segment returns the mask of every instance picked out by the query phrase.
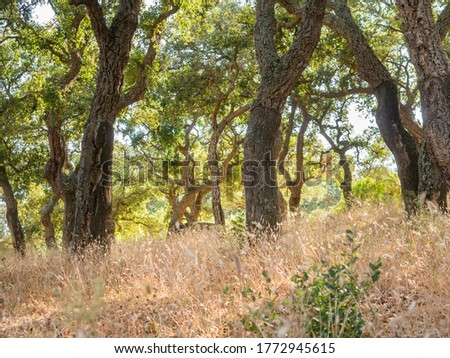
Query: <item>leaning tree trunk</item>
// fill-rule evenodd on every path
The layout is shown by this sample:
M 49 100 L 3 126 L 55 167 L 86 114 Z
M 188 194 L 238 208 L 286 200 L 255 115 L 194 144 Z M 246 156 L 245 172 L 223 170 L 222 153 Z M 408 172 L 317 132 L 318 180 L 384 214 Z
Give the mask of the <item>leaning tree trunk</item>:
M 441 171 L 448 186 L 450 186 L 450 71 L 449 59 L 441 41 L 441 37 L 433 17 L 431 4 L 429 0 L 397 0 L 397 5 L 402 23 L 402 29 L 412 62 L 416 70 L 421 98 L 421 103 L 424 128 L 424 135 L 431 158 Z
M 76 170 L 74 171 L 69 162 L 68 158 L 66 145 L 62 131 L 62 119 L 52 111 L 48 111 L 44 118 L 48 128 L 47 131 L 50 153 L 50 157 L 44 169 L 44 177 L 51 186 L 53 191 L 57 197 L 62 199 L 64 207 L 62 245 L 64 249 L 68 249 L 72 236 L 74 225 L 75 203 L 76 181 Z M 54 236 L 53 228 L 53 223 L 51 217 L 52 207 L 47 205 L 43 210 L 41 221 L 44 227 L 46 234 L 46 241 L 52 241 L 51 236 Z M 69 173 L 64 172 L 69 169 Z
M 41 220 L 45 230 L 47 247 L 50 248 L 56 245 L 53 222 L 51 216 L 53 209 L 58 199 L 62 199 L 64 208 L 63 221 L 63 230 L 62 245 L 64 249 L 68 249 L 72 235 L 74 220 L 76 180 L 76 175 L 70 163 L 63 131 L 63 125 L 64 121 L 61 115 L 62 109 L 60 103 L 47 103 L 48 107 L 43 117 L 47 127 L 47 137 L 49 145 L 49 159 L 46 164 L 43 175 L 46 180 L 50 184 L 55 195 L 50 203 L 43 208 Z M 82 56 L 83 50 L 76 47 L 75 40 L 80 26 L 85 16 L 83 13 L 77 13 L 72 20 L 71 36 L 68 40 L 67 49 L 67 55 L 64 60 L 64 64 L 68 65 L 68 70 L 63 75 L 48 82 L 48 86 L 53 90 L 58 91 L 63 94 L 67 91 L 80 72 L 82 67 Z
M 376 114 L 376 121 L 382 136 L 386 144 L 394 156 L 396 163 L 402 190 L 402 195 L 406 212 L 410 214 L 414 213 L 417 208 L 417 200 L 419 178 L 418 177 L 418 154 L 416 144 L 410 134 L 409 135 L 401 124 L 399 108 L 397 87 L 391 79 L 381 84 L 375 88 L 375 94 L 378 102 L 378 106 Z
M 26 247 L 23 230 L 20 221 L 18 213 L 17 203 L 15 199 L 14 195 L 6 170 L 4 163 L 0 163 L 0 187 L 2 188 L 6 205 L 6 210 L 7 222 L 12 238 L 13 246 L 16 252 L 21 256 L 25 256 L 25 251 Z
M 376 121 L 383 139 L 395 158 L 399 178 L 401 183 L 402 195 L 407 213 L 411 214 L 415 212 L 419 178 L 418 171 L 418 150 L 413 138 L 403 127 L 400 116 L 397 88 L 389 72 L 379 59 L 367 41 L 361 29 L 352 16 L 350 9 L 345 1 L 341 0 L 336 2 L 335 10 L 336 16 L 327 15 L 324 23 L 346 39 L 355 57 L 357 69 L 360 77 L 367 82 L 374 91 L 378 104 L 376 116 Z

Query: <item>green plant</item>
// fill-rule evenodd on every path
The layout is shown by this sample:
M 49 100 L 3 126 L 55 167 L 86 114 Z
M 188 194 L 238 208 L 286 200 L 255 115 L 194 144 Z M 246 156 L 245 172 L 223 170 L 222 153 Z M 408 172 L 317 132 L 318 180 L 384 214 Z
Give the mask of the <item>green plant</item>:
M 280 311 L 276 306 L 276 302 L 278 298 L 278 294 L 274 293 L 271 288 L 271 279 L 265 270 L 261 273 L 265 281 L 264 289 L 265 293 L 260 291 L 256 291 L 249 287 L 244 288 L 241 293 L 243 298 L 252 302 L 250 303 L 255 303 L 259 299 L 264 299 L 263 304 L 259 309 L 250 309 L 248 314 L 241 316 L 241 322 L 245 330 L 253 333 L 260 337 L 265 337 L 269 335 L 275 330 L 279 330 L 282 324 L 282 320 L 280 320 Z
M 310 273 L 304 272 L 300 275 L 295 275 L 292 279 L 296 286 L 294 306 L 301 310 L 305 319 L 305 328 L 309 336 L 314 337 L 362 337 L 365 324 L 361 307 L 368 292 L 369 287 L 379 279 L 382 264 L 380 260 L 373 264 L 369 263 L 370 273 L 366 274 L 366 278 L 359 279 L 355 269 L 355 264 L 358 259 L 357 251 L 361 245 L 354 245 L 353 234 L 351 230 L 347 230 L 347 241 L 350 247 L 350 252 L 342 254 L 344 258 L 343 262 L 328 267 L 325 263 L 320 268 L 316 265 L 311 268 Z
M 291 279 L 295 286 L 294 291 L 283 298 L 271 289 L 271 279 L 265 270 L 262 274 L 265 280 L 265 292 L 257 292 L 248 286 L 242 292 L 243 299 L 250 300 L 250 306 L 262 300 L 262 304 L 256 309 L 250 308 L 249 312 L 240 318 L 244 329 L 260 337 L 275 336 L 281 337 L 291 334 L 290 327 L 292 322 L 302 322 L 304 330 L 309 337 L 363 337 L 365 322 L 362 308 L 370 287 L 378 280 L 381 273 L 380 268 L 382 264 L 380 260 L 373 264 L 369 263 L 369 271 L 364 273 L 362 278 L 358 277 L 355 265 L 358 259 L 357 252 L 360 246 L 355 244 L 352 230 L 346 230 L 346 243 L 349 248 L 348 252 L 342 253 L 343 261 L 329 266 L 325 261 L 320 265 L 314 265 L 306 272 L 294 275 Z
M 246 230 L 245 219 L 245 212 L 244 210 L 239 208 L 235 212 L 231 217 L 230 220 L 230 230 L 233 235 L 239 236 L 243 234 Z

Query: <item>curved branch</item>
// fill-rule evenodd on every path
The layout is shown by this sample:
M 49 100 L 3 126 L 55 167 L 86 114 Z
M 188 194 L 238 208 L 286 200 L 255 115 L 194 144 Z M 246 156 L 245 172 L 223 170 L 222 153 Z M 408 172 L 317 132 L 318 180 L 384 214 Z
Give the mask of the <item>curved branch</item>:
M 103 46 L 106 42 L 108 36 L 109 30 L 108 30 L 101 5 L 99 4 L 97 0 L 69 0 L 69 4 L 76 6 L 85 5 L 88 11 L 89 16 L 91 21 L 91 25 L 95 36 L 99 46 Z
M 161 40 L 161 35 L 160 26 L 171 16 L 179 10 L 179 6 L 172 2 L 171 3 L 171 8 L 160 14 L 151 26 L 148 32 L 147 39 L 150 42 L 143 60 L 139 65 L 136 80 L 132 87 L 122 94 L 119 104 L 119 112 L 134 103 L 143 99 L 146 90 L 148 86 L 148 74 L 151 67 L 152 67 L 157 55 L 157 48 Z

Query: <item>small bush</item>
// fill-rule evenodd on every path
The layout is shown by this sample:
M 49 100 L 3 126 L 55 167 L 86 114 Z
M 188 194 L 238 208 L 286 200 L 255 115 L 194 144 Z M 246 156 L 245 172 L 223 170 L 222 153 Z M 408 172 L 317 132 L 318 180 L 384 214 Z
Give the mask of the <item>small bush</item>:
M 291 279 L 295 286 L 293 293 L 287 297 L 281 298 L 272 292 L 270 285 L 271 281 L 267 273 L 263 271 L 267 293 L 255 292 L 250 288 L 246 288 L 242 293 L 243 297 L 254 302 L 261 297 L 266 297 L 262 308 L 255 310 L 250 310 L 249 314 L 242 317 L 241 321 L 245 329 L 261 337 L 268 336 L 285 336 L 290 334 L 290 325 L 288 321 L 302 322 L 305 333 L 311 337 L 362 337 L 365 323 L 362 311 L 362 307 L 371 285 L 379 279 L 381 260 L 369 265 L 370 270 L 363 279 L 358 279 L 355 268 L 355 264 L 358 258 L 357 253 L 359 246 L 354 244 L 351 231 L 347 230 L 347 239 L 350 253 L 343 253 L 343 262 L 329 266 L 323 261 L 321 267 L 314 265 L 309 271 L 294 275 Z

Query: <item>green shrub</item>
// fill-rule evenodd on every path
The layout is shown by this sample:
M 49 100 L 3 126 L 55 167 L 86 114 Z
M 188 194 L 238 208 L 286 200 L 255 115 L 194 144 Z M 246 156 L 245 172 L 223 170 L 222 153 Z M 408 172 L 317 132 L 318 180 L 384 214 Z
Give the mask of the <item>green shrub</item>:
M 274 336 L 289 335 L 289 329 L 282 329 L 288 321 L 302 322 L 304 330 L 309 337 L 362 337 L 365 324 L 362 307 L 371 285 L 379 279 L 381 263 L 380 259 L 374 264 L 369 264 L 369 270 L 363 279 L 359 279 L 355 269 L 355 264 L 358 258 L 357 253 L 359 246 L 354 244 L 351 231 L 348 230 L 346 239 L 349 246 L 349 253 L 344 253 L 342 262 L 329 266 L 325 261 L 321 266 L 315 265 L 306 272 L 294 275 L 291 279 L 294 283 L 294 291 L 286 297 L 280 297 L 270 289 L 271 280 L 266 271 L 262 271 L 265 281 L 266 293 L 256 292 L 250 288 L 246 288 L 242 293 L 244 299 L 250 299 L 253 303 L 262 298 L 263 302 L 262 306 L 257 310 L 250 309 L 248 314 L 241 317 L 241 322 L 246 330 L 255 334 L 260 337 Z
M 304 272 L 300 275 L 295 275 L 292 279 L 296 286 L 294 305 L 295 309 L 300 309 L 306 319 L 305 328 L 310 337 L 362 337 L 365 323 L 361 309 L 361 305 L 364 301 L 370 286 L 378 280 L 380 273 L 381 261 L 369 265 L 370 273 L 367 278 L 359 281 L 354 267 L 357 260 L 357 251 L 360 245 L 354 246 L 352 232 L 347 230 L 347 239 L 351 247 L 349 253 L 345 253 L 343 262 L 328 267 L 324 262 L 323 267 L 313 266 L 309 273 Z

